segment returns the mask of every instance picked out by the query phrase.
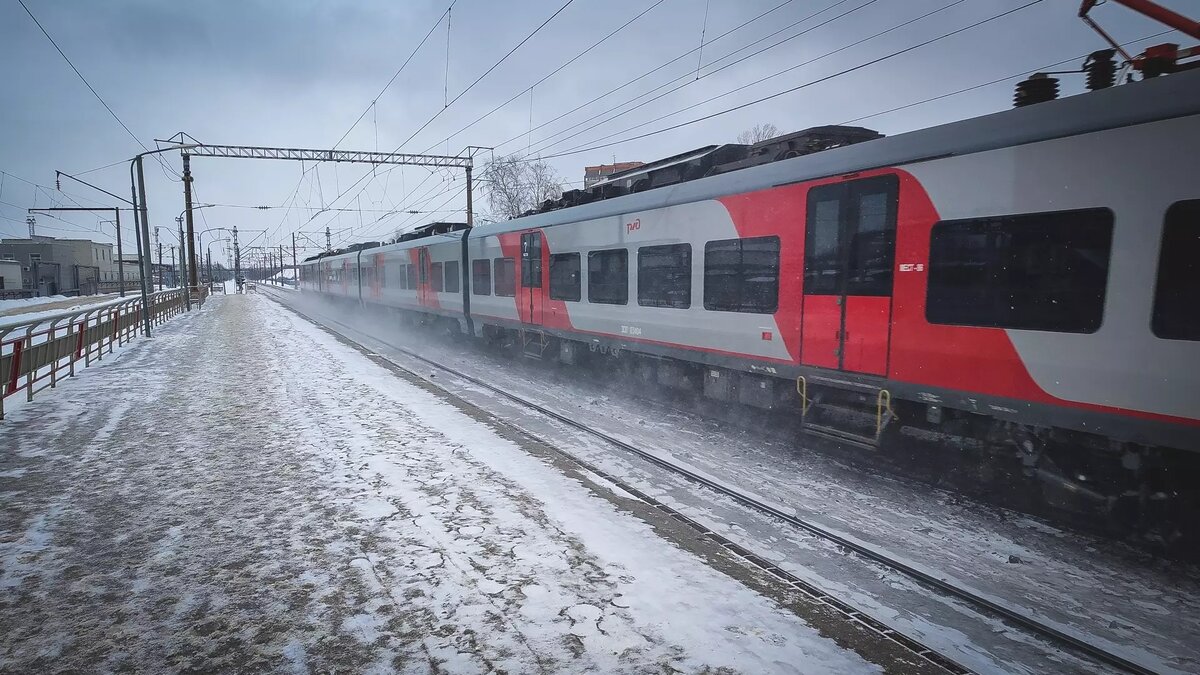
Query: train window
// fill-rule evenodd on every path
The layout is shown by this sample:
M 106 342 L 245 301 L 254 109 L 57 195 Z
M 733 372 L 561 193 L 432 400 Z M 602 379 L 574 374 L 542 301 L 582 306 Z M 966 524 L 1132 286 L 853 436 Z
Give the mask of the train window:
M 837 192 L 821 197 L 828 187 L 811 189 L 810 194 L 804 274 L 804 293 L 816 295 L 832 295 L 840 292 L 842 268 L 840 251 L 841 231 L 840 217 L 842 200 Z
M 482 295 L 486 296 L 491 294 L 491 261 L 486 259 L 472 261 L 472 291 L 474 295 Z
M 437 262 L 430 265 L 431 286 L 433 291 L 440 292 L 444 290 L 443 263 Z
M 495 283 L 495 296 L 512 297 L 515 295 L 515 262 L 514 258 L 496 258 L 494 261 Z
M 946 221 L 935 224 L 931 236 L 926 313 L 930 323 L 1078 333 L 1096 332 L 1102 320 L 1112 239 L 1113 215 L 1107 208 Z
M 550 299 L 572 301 L 579 301 L 581 297 L 581 265 L 579 253 L 564 253 L 550 255 L 549 286 Z
M 521 252 L 522 256 L 521 281 L 523 287 L 542 287 L 542 240 L 540 231 L 521 234 Z
M 705 243 L 705 268 L 704 305 L 706 310 L 757 313 L 774 313 L 778 306 L 780 239 L 774 236 L 716 241 Z
M 1163 233 L 1152 317 L 1152 332 L 1160 338 L 1193 341 L 1200 340 L 1200 241 L 1200 199 L 1176 202 L 1167 211 Z
M 444 263 L 445 281 L 444 288 L 445 292 L 454 293 L 460 292 L 461 288 L 460 266 L 458 261 L 448 261 Z
M 590 252 L 588 256 L 588 276 L 589 302 L 596 303 L 625 305 L 628 299 L 628 251 L 624 249 L 607 250 Z
M 638 272 L 637 276 L 638 304 L 644 306 L 678 308 L 689 308 L 691 300 L 691 244 L 677 244 L 673 245 L 647 246 L 638 249 Z
M 820 186 L 809 190 L 804 271 L 804 294 L 811 295 L 888 296 L 892 295 L 893 267 L 899 183 L 894 175 L 881 176 Z

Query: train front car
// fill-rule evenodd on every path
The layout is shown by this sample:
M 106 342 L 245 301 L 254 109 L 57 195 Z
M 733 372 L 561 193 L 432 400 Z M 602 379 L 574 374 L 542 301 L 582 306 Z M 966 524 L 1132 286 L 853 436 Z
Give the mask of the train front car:
M 518 339 L 526 354 L 572 362 L 616 354 L 649 379 L 717 399 L 766 408 L 791 408 L 809 430 L 864 446 L 920 444 L 927 457 L 945 450 L 971 474 L 1026 477 L 1050 501 L 1067 509 L 1143 515 L 1194 499 L 1200 436 L 1200 317 L 1195 270 L 1200 189 L 1189 166 L 1200 153 L 1200 73 L 1195 70 L 892 137 L 854 142 L 752 167 L 753 158 L 707 167 L 707 177 L 688 180 L 700 157 L 720 155 L 727 146 L 665 160 L 626 178 L 633 193 L 575 206 L 566 196 L 561 208 L 474 230 L 469 237 L 468 258 L 473 280 L 472 317 L 486 336 Z M 833 127 L 787 136 L 793 144 L 866 131 Z

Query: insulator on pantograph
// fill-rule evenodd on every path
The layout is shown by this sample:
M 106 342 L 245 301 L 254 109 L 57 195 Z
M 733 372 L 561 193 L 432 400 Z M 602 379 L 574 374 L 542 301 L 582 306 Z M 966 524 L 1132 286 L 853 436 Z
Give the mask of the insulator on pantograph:
M 1059 80 L 1044 73 L 1035 73 L 1025 80 L 1018 83 L 1014 97 L 1014 107 L 1022 107 L 1034 104 L 1053 100 L 1058 97 L 1059 89 Z
M 1087 57 L 1082 67 L 1086 75 L 1086 88 L 1093 91 L 1110 87 L 1115 84 L 1117 67 L 1114 58 L 1115 50 L 1111 49 L 1095 51 Z

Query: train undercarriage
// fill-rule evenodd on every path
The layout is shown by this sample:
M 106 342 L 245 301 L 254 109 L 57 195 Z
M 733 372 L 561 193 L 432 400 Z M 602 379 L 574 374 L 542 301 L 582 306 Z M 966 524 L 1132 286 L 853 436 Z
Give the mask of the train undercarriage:
M 792 380 L 641 353 L 607 344 L 566 339 L 541 331 L 486 324 L 476 329 L 480 344 L 490 352 L 584 374 L 624 394 L 683 405 L 688 411 L 759 431 L 783 434 L 867 470 L 898 474 L 986 503 L 1045 518 L 1075 530 L 1126 541 L 1158 554 L 1187 559 L 1200 559 L 1200 457 L 1178 450 L 1117 441 L 1100 435 L 1014 422 L 955 408 L 892 397 L 887 390 L 828 386 L 815 377 Z M 464 322 L 454 318 L 393 309 L 402 323 L 470 342 Z
M 1001 506 L 1053 519 L 1075 529 L 1134 540 L 1157 551 L 1191 558 L 1200 552 L 1200 493 L 1194 479 L 1200 475 L 1200 458 L 1179 450 L 1119 441 L 1094 434 L 1015 422 L 951 407 L 895 398 L 885 389 L 834 387 L 803 376 L 795 381 L 555 337 L 541 332 L 488 326 L 483 332 L 487 343 L 511 355 L 539 360 L 637 384 L 623 389 L 641 392 L 657 391 L 660 396 L 693 404 L 705 414 L 720 415 L 735 423 L 765 424 L 829 442 L 821 444 L 861 465 L 879 466 Z

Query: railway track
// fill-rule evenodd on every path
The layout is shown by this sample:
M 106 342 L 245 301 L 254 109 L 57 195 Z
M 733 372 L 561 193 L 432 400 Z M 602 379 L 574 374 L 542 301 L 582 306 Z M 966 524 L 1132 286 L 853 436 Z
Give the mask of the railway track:
M 834 532 L 818 524 L 799 517 L 737 488 L 718 481 L 561 413 L 399 345 L 371 336 L 375 340 L 414 360 L 439 370 L 593 437 L 728 498 L 745 507 L 839 546 L 843 550 L 907 577 L 927 588 L 964 603 L 982 613 L 997 617 L 1047 642 L 1117 670 L 1142 675 L 1155 675 L 1156 671 L 1076 635 L 1032 618 L 1018 608 L 995 601 L 928 571 L 918 568 L 882 551 Z M 956 662 L 867 616 L 695 521 L 677 512 L 601 469 L 576 457 L 567 455 L 570 460 L 599 475 L 694 527 L 709 537 L 723 540 L 722 545 L 757 567 L 841 611 L 849 617 L 904 645 L 921 657 L 951 672 L 966 673 L 971 671 Z M 280 300 L 293 311 L 316 324 L 326 326 L 333 324 L 345 331 L 361 335 L 360 329 L 327 316 L 317 318 L 299 309 L 273 292 L 269 296 Z M 418 377 L 423 376 L 404 366 L 379 355 L 383 360 Z M 355 338 L 343 332 L 342 336 L 356 342 Z

